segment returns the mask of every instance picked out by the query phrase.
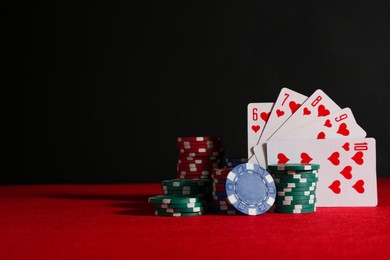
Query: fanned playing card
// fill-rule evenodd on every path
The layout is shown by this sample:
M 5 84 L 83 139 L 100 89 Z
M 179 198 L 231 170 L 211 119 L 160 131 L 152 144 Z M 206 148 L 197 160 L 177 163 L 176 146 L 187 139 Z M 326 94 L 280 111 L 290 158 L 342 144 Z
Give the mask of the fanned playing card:
M 253 155 L 252 147 L 257 144 L 258 140 L 260 137 L 268 120 L 270 112 L 274 104 L 275 103 L 269 102 L 265 102 L 261 103 L 249 103 L 247 107 L 247 123 L 248 145 L 248 159 Z
M 301 94 L 288 88 L 284 87 L 281 90 L 269 116 L 268 120 L 260 137 L 257 141 L 256 145 L 252 147 L 248 147 L 248 151 L 249 150 L 254 153 L 254 156 L 248 156 L 248 162 L 256 163 L 264 167 L 266 166 L 266 152 L 264 148 L 264 144 L 273 133 L 296 111 L 307 98 L 307 96 Z
M 309 97 L 305 101 L 287 121 L 275 131 L 272 135 L 268 140 L 271 140 L 279 135 L 283 134 L 309 122 L 319 118 L 327 116 L 341 109 L 333 100 L 320 89 L 318 89 Z
M 357 137 L 361 138 L 366 137 L 366 132 L 358 125 L 350 108 L 344 108 L 324 117 L 322 117 L 296 128 L 292 129 L 291 131 L 285 132 L 277 136 L 276 136 L 271 140 L 282 139 L 319 139 L 342 138 L 348 138 Z
M 328 139 L 272 140 L 267 143 L 267 155 L 268 164 L 304 163 L 302 164 L 313 163 L 321 164 L 318 173 L 318 184 L 316 192 L 317 204 L 318 207 L 330 207 L 369 206 L 377 206 L 376 152 L 376 143 L 374 138 L 344 138 L 340 139 Z

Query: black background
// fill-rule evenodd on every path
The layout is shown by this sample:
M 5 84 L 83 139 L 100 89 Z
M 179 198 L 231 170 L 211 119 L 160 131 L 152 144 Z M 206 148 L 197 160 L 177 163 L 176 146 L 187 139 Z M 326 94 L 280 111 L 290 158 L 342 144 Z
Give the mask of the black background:
M 0 183 L 106 183 L 157 182 L 164 178 L 173 178 L 176 166 L 177 153 L 175 141 L 178 136 L 218 135 L 222 137 L 227 156 L 246 156 L 246 106 L 252 102 L 273 102 L 283 86 L 308 96 L 318 88 L 322 89 L 341 107 L 351 107 L 357 121 L 366 131 L 368 136 L 377 139 L 377 165 L 379 177 L 390 176 L 387 122 L 389 118 L 390 59 L 390 1 L 237 1 L 233 3 L 208 1 L 204 2 L 136 1 L 79 3 L 71 4 L 67 1 L 11 2 L 2 8 L 2 34 L 3 88 L 6 92 L 5 125 L 6 160 Z

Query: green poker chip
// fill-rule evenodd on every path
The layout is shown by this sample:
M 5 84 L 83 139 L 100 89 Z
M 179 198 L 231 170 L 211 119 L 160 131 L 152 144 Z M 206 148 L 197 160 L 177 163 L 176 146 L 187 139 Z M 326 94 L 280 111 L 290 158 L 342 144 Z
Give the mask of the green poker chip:
M 209 179 L 205 179 L 203 180 L 197 179 L 172 179 L 168 180 L 163 180 L 162 182 L 162 186 L 173 187 L 171 188 L 178 187 L 186 186 L 195 187 L 201 187 L 208 186 L 213 182 Z
M 285 182 L 279 183 L 275 181 L 275 184 L 278 191 L 278 188 L 294 188 L 311 187 L 315 187 L 317 186 L 316 182 L 309 182 L 301 183 L 289 182 Z
M 281 174 L 271 173 L 271 175 L 275 178 L 284 179 L 282 180 L 287 179 L 285 180 L 293 179 L 310 178 L 318 178 L 318 174 L 314 173 L 316 174 Z
M 277 191 L 277 196 L 303 196 L 316 195 L 316 191 L 314 190 L 309 191 L 311 190 L 307 191 L 296 191 L 292 192 L 282 191 Z
M 173 203 L 169 204 L 163 203 L 159 204 L 157 203 L 153 205 L 157 208 L 175 208 L 173 209 L 179 208 L 177 209 L 186 208 L 203 207 L 207 207 L 207 203 L 205 202 L 198 202 L 194 203 Z
M 272 208 L 275 210 L 286 210 L 303 209 L 312 209 L 316 207 L 316 206 L 315 202 L 314 204 L 304 204 L 288 205 L 276 205 Z
M 270 173 L 273 174 L 285 176 L 294 175 L 302 175 L 304 176 L 309 175 L 309 176 L 314 174 L 318 174 L 318 170 L 301 171 L 295 170 L 269 170 Z
M 277 185 L 277 192 L 295 192 L 312 191 L 316 191 L 316 186 L 310 186 L 294 187 L 278 187 Z
M 188 191 L 197 191 L 210 190 L 211 188 L 211 186 L 190 186 L 172 187 L 164 185 L 163 185 L 161 186 L 163 190 L 170 190 L 177 191 L 175 190 Z
M 285 200 L 285 201 L 289 200 L 294 201 L 311 200 L 316 198 L 317 197 L 313 194 L 314 195 L 302 196 L 293 196 L 289 195 L 285 196 L 278 196 L 277 195 L 276 200 Z
M 202 212 L 191 212 L 185 213 L 177 212 L 173 213 L 169 212 L 165 212 L 155 211 L 155 215 L 158 216 L 167 216 L 178 217 L 195 216 L 199 216 L 203 214 Z
M 316 203 L 316 198 L 312 199 L 306 200 L 282 200 L 276 199 L 274 203 L 274 205 L 290 205 L 307 204 L 312 204 Z
M 310 183 L 317 182 L 318 180 L 318 178 L 291 178 L 289 179 L 285 178 L 281 178 L 273 177 L 276 184 L 277 185 L 279 183 Z
M 282 209 L 278 208 L 277 210 L 275 207 L 274 212 L 277 213 L 285 213 L 294 214 L 305 213 L 314 212 L 316 211 L 316 207 L 312 207 L 314 208 L 309 208 L 293 209 Z
M 288 164 L 274 164 L 268 165 L 268 168 L 271 172 L 275 170 L 280 171 L 293 170 L 304 171 L 317 170 L 321 167 L 320 166 L 319 164 L 303 164 L 292 163 Z
M 199 207 L 196 207 L 192 208 L 156 208 L 156 211 L 166 213 L 189 213 L 200 212 L 204 213 L 206 209 L 207 208 Z
M 148 198 L 148 202 L 153 203 L 161 204 L 162 203 L 169 204 L 174 203 L 172 204 L 179 203 L 192 203 L 201 202 L 202 200 L 201 198 L 197 197 L 192 197 L 181 195 L 156 195 L 158 196 L 153 196 Z

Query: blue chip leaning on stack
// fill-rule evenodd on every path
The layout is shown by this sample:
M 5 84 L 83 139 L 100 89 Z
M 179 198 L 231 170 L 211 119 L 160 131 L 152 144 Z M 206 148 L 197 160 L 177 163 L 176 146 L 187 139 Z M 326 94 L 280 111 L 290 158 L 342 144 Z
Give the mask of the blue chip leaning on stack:
M 164 195 L 160 195 L 149 197 L 148 201 L 154 205 L 155 209 L 155 215 L 160 216 L 173 216 L 177 217 L 182 216 L 198 216 L 204 214 L 208 209 L 208 203 L 211 192 L 211 180 L 180 179 L 162 180 L 162 188 Z
M 276 188 L 274 180 L 267 170 L 256 164 L 250 163 L 244 163 L 236 166 L 228 173 L 225 185 L 226 195 L 227 193 L 227 199 L 236 209 L 245 214 L 250 215 L 259 215 L 268 211 L 274 204 L 276 197 Z
M 271 208 L 270 212 L 281 213 L 307 213 L 316 211 L 316 189 L 318 178 L 318 171 L 321 165 L 317 164 L 276 164 L 268 165 L 268 169 L 275 181 L 277 192 L 274 206 Z
M 181 179 L 210 179 L 211 170 L 215 168 L 221 167 L 221 163 L 224 153 L 221 138 L 216 136 L 201 136 L 197 137 L 178 137 L 176 140 L 176 145 L 179 152 L 179 157 L 177 163 L 177 167 L 176 178 Z

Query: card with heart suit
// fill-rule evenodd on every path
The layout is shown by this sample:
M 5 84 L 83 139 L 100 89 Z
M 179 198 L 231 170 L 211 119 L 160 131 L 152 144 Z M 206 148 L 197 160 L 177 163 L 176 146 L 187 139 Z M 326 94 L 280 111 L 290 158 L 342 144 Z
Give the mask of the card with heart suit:
M 362 138 L 366 137 L 366 131 L 357 124 L 351 109 L 348 107 L 337 111 L 333 113 L 328 116 L 322 117 L 296 128 L 295 128 L 290 131 L 286 132 L 272 138 L 272 140 L 281 139 L 318 139 L 341 138 Z
M 255 146 L 251 147 L 248 142 L 248 162 L 256 163 L 262 166 L 266 166 L 266 154 L 265 147 L 263 150 L 264 144 L 273 133 L 296 111 L 307 98 L 307 96 L 301 94 L 288 88 L 284 87 L 280 91 L 276 101 L 271 111 L 267 122 L 265 126 L 263 131 L 257 141 Z M 257 154 L 253 155 L 256 149 Z
M 268 140 L 271 140 L 279 135 L 292 130 L 298 127 L 316 119 L 326 116 L 337 111 L 341 109 L 333 100 L 320 89 L 317 89 L 297 110 L 285 123 L 276 130 Z
M 339 207 L 362 206 L 377 206 L 378 201 L 377 196 L 376 157 L 376 142 L 374 138 L 341 138 L 339 139 L 301 139 L 271 140 L 266 143 L 268 164 L 303 163 L 316 163 L 320 165 L 318 172 L 318 178 L 316 194 L 317 202 L 317 207 Z
M 261 103 L 249 103 L 247 107 L 247 128 L 248 150 L 248 159 L 253 155 L 252 147 L 257 143 L 260 136 L 263 131 L 267 121 L 268 121 L 269 115 L 274 103 L 270 102 L 265 102 Z

